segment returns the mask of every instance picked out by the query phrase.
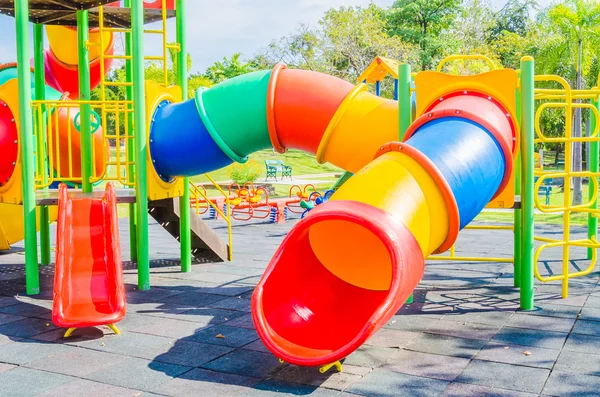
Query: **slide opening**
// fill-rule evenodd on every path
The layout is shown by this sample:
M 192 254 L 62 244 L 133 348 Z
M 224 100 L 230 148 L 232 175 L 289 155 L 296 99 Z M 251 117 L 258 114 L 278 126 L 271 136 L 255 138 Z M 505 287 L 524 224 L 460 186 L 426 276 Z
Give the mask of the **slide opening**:
M 300 365 L 321 365 L 338 360 L 348 355 L 363 343 L 393 315 L 408 297 L 421 278 L 424 270 L 424 260 L 416 240 L 407 228 L 386 212 L 366 204 L 354 201 L 336 200 L 315 208 L 308 216 L 294 227 L 276 253 L 253 295 L 253 318 L 258 332 L 268 348 L 285 361 Z
M 384 243 L 364 227 L 351 220 L 337 218 L 318 222 L 299 231 L 281 253 L 278 261 L 280 265 L 274 269 L 264 286 L 264 309 L 270 330 L 274 337 L 290 347 L 296 345 L 319 354 L 329 351 L 336 351 L 351 342 L 371 316 L 385 300 L 392 276 L 392 263 Z M 361 287 L 360 284 L 377 289 Z

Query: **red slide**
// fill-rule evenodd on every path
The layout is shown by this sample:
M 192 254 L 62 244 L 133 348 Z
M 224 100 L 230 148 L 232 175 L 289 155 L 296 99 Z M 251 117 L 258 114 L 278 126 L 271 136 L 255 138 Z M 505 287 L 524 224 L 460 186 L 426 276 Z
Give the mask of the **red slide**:
M 101 198 L 95 198 L 79 193 L 70 195 L 65 184 L 60 187 L 55 280 L 54 285 L 54 301 L 52 315 L 53 324 L 70 329 L 64 337 L 68 337 L 75 328 L 108 325 L 118 333 L 114 325 L 124 317 L 126 310 L 125 289 L 122 275 L 116 197 L 113 185 L 109 183 L 106 187 L 106 194 Z

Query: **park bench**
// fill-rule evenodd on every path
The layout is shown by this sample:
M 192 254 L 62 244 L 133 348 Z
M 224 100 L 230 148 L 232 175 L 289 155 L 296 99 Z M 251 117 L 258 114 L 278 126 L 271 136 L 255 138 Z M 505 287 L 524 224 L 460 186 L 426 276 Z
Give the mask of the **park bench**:
M 292 167 L 284 164 L 282 160 L 265 160 L 266 171 L 266 175 L 265 182 L 271 177 L 277 181 L 277 173 L 281 173 L 281 179 L 288 177 L 292 180 L 292 171 L 293 171 Z

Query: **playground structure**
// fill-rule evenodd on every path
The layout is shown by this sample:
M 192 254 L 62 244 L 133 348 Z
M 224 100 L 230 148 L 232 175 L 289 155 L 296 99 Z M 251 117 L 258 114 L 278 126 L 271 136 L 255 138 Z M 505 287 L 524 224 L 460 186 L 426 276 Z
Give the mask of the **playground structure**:
M 39 293 L 35 205 L 39 206 L 42 264 L 50 264 L 48 225 L 53 218 L 49 206 L 68 203 L 70 197 L 49 188 L 59 182 L 80 185 L 86 209 L 98 205 L 93 184 L 111 182 L 123 185 L 108 202 L 129 203 L 132 257 L 137 263 L 139 289 L 149 290 L 148 212 L 181 242 L 182 271 L 191 271 L 191 254 L 202 260 L 223 260 L 231 257 L 231 243 L 222 242 L 191 208 L 189 198 L 202 199 L 230 223 L 230 195 L 215 184 L 226 202 L 225 212 L 202 191 L 189 183 L 188 177 L 219 169 L 235 161 L 244 162 L 255 151 L 273 147 L 282 154 L 288 147 L 303 150 L 348 171 L 328 201 L 316 207 L 292 229 L 273 258 L 253 296 L 252 311 L 257 331 L 267 347 L 280 358 L 293 364 L 330 366 L 356 349 L 384 324 L 409 298 L 423 275 L 426 258 L 514 262 L 515 286 L 520 288 L 522 310 L 532 310 L 534 275 L 543 282 L 560 280 L 566 297 L 569 279 L 591 273 L 596 261 L 598 150 L 598 90 L 572 90 L 564 79 L 556 76 L 535 76 L 533 58 L 523 57 L 520 71 L 496 68 L 492 61 L 480 56 L 453 56 L 442 61 L 437 72 L 425 71 L 412 76 L 410 66 L 378 58 L 363 80 L 378 83 L 389 73 L 394 77 L 396 102 L 369 93 L 366 84 L 355 85 L 323 74 L 286 68 L 282 65 L 227 81 L 186 100 L 185 0 L 176 1 L 174 11 L 162 0 L 160 9 L 144 8 L 141 0 L 126 1 L 125 7 L 99 7 L 80 0 L 80 11 L 57 10 L 57 15 L 66 15 L 61 23 L 77 25 L 77 100 L 68 101 L 63 92 L 47 89 L 42 24 L 48 16 L 41 16 L 23 0 L 14 1 L 18 38 L 18 64 L 4 69 L 0 98 L 6 106 L 0 108 L 0 149 L 13 156 L 0 169 L 7 181 L 0 189 L 0 225 L 7 244 L 25 237 L 27 293 Z M 513 258 L 456 257 L 452 248 L 459 232 L 486 206 L 514 209 L 515 252 Z M 566 143 L 565 171 L 534 170 L 534 142 Z M 564 214 L 563 239 L 536 238 L 542 243 L 534 250 L 534 207 L 543 212 Z M 110 33 L 125 34 L 126 54 L 98 51 L 100 100 L 91 100 L 90 48 L 110 49 Z M 566 109 L 565 138 L 545 138 L 539 128 L 540 113 L 551 107 Z M 542 277 L 535 263 L 544 249 L 557 247 L 563 250 L 563 274 Z M 564 205 L 542 205 L 536 192 L 547 178 L 565 179 Z M 445 63 L 464 60 L 488 62 L 491 71 L 473 76 L 458 76 L 442 73 Z M 572 138 L 570 116 L 576 107 L 590 109 L 595 124 L 589 137 Z M 571 142 L 590 142 L 590 171 L 571 172 Z M 571 177 L 590 178 L 589 202 L 573 207 L 570 196 Z M 569 273 L 569 247 L 588 247 L 591 261 L 589 269 Z M 589 239 L 570 240 L 570 214 L 589 213 Z M 107 60 L 125 61 L 128 79 L 119 83 L 105 80 Z M 163 62 L 165 79 L 162 83 L 144 82 L 144 60 Z M 163 35 L 163 55 L 144 57 L 144 34 Z M 91 230 L 107 223 L 103 233 L 116 226 L 116 218 L 94 217 L 78 229 L 92 241 Z M 178 50 L 178 86 L 168 86 L 167 50 Z M 27 19 L 34 20 L 34 98 L 32 102 Z M 93 258 L 79 250 L 62 250 L 65 262 L 90 264 Z M 166 18 L 176 16 L 178 39 L 174 46 L 166 44 Z M 126 98 L 107 100 L 107 88 L 125 86 Z M 160 30 L 144 30 L 143 23 L 154 19 L 163 23 Z M 5 223 L 23 210 L 22 226 Z M 76 271 L 60 263 L 57 257 L 57 274 Z M 89 36 L 89 20 L 97 24 L 96 39 Z M 72 328 L 92 323 L 64 321 L 64 326 Z M 118 259 L 105 262 L 116 275 Z M 121 307 L 113 302 L 111 312 L 119 314 Z M 535 87 L 550 82 L 560 88 Z M 438 256 L 449 249 L 451 256 Z
M 205 187 L 201 185 L 195 187 L 202 191 L 202 195 L 189 201 L 192 207 L 198 215 L 209 213 L 211 219 L 222 219 L 224 213 L 229 213 L 231 218 L 240 221 L 247 221 L 253 219 L 265 219 L 269 218 L 271 222 L 279 224 L 284 223 L 288 220 L 288 212 L 299 214 L 305 212 L 301 203 L 313 201 L 315 197 L 316 189 L 311 183 L 303 187 L 296 185 L 291 186 L 287 197 L 270 198 L 267 190 L 262 187 L 257 187 L 252 183 L 248 183 L 241 187 L 233 182 L 229 187 L 227 195 L 228 199 L 222 196 L 213 197 L 208 195 Z M 221 207 L 223 211 L 216 210 Z

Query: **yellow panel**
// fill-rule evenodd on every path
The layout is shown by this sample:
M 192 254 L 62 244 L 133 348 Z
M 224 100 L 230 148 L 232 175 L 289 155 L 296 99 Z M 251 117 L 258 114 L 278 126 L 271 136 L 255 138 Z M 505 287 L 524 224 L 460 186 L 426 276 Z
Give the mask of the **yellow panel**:
M 20 146 L 19 148 L 16 164 L 15 168 L 10 180 L 7 183 L 0 187 L 0 203 L 18 204 L 22 204 L 22 193 L 21 170 L 22 168 L 20 155 Z M 18 84 L 17 79 L 13 79 L 0 86 L 0 99 L 4 101 L 8 106 L 13 114 L 19 135 L 19 147 L 20 145 L 20 130 Z
M 518 79 L 516 71 L 512 69 L 502 69 L 481 74 L 469 76 L 460 76 L 428 71 L 418 73 L 415 78 L 415 82 L 417 97 L 417 117 L 421 116 L 434 103 L 445 96 L 452 93 L 464 91 L 473 91 L 489 95 L 501 103 L 510 114 L 513 121 L 516 121 L 516 92 Z M 518 123 L 514 123 L 518 130 Z
M 158 200 L 162 199 L 182 196 L 184 192 L 185 187 L 181 178 L 176 178 L 170 182 L 163 181 L 158 175 L 153 165 L 150 153 L 150 147 L 148 144 L 147 149 L 147 174 L 148 200 Z M 175 85 L 167 88 L 152 81 L 146 81 L 146 113 L 147 119 L 146 132 L 149 140 L 152 117 L 159 104 L 164 101 L 175 102 L 181 102 L 182 98 L 181 89 Z
M 398 69 L 399 65 L 397 61 L 387 58 L 378 56 L 365 70 L 358 79 L 358 82 L 361 83 L 365 81 L 365 79 L 367 83 L 374 83 L 382 80 L 389 75 L 393 78 L 398 80 Z
M 417 108 L 416 117 L 420 116 L 436 102 L 449 94 L 464 91 L 473 91 L 489 95 L 502 104 L 509 113 L 516 129 L 516 138 L 515 147 L 519 148 L 519 125 L 516 121 L 516 93 L 518 78 L 516 71 L 512 69 L 502 69 L 476 75 L 466 76 L 461 76 L 429 71 L 417 73 L 415 80 L 417 99 Z M 489 204 L 486 208 L 511 208 L 514 204 L 514 170 L 510 181 L 500 195 Z M 516 150 L 513 157 L 516 158 Z
M 515 201 L 515 173 L 513 172 L 509 181 L 507 185 L 500 195 L 499 195 L 488 204 L 485 208 L 513 208 Z
M 23 214 L 23 208 L 21 205 L 7 204 L 0 204 L 0 251 L 6 250 L 10 250 L 10 245 L 23 240 L 24 233 Z M 57 218 L 57 206 L 49 206 L 49 217 L 51 222 L 55 222 Z M 39 231 L 39 213 L 40 209 L 38 206 L 37 211 L 37 221 L 36 223 Z

